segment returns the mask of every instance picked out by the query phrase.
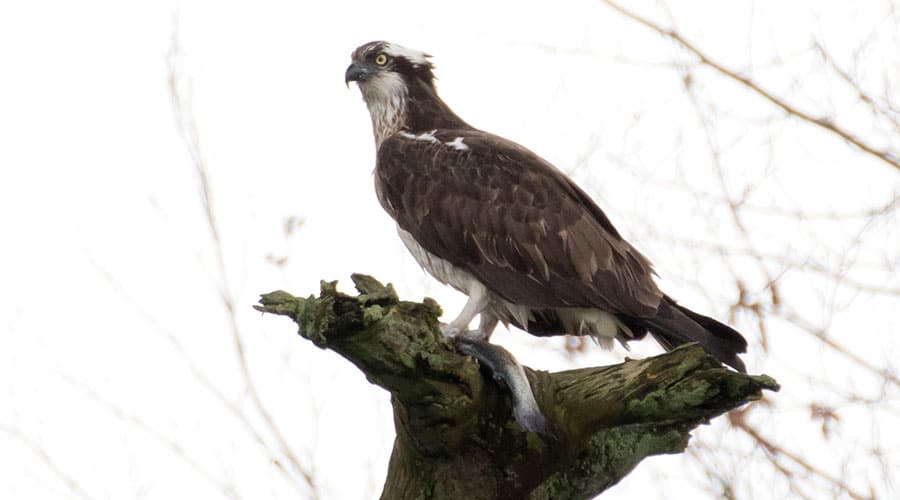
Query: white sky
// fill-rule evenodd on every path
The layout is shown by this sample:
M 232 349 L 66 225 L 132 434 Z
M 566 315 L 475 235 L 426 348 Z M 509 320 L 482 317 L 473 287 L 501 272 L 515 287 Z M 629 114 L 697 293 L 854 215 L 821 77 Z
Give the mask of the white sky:
M 683 52 L 592 0 L 568 2 L 179 2 L 7 1 L 0 8 L 0 347 L 0 498 L 52 498 L 73 496 L 53 467 L 77 481 L 87 496 L 102 498 L 216 498 L 234 493 L 246 498 L 287 498 L 296 495 L 232 416 L 200 385 L 166 336 L 170 334 L 227 398 L 254 416 L 242 387 L 226 318 L 216 295 L 220 278 L 199 199 L 197 179 L 173 118 L 167 85 L 167 59 L 177 10 L 181 50 L 179 66 L 189 77 L 202 150 L 209 168 L 228 272 L 252 372 L 263 399 L 307 465 L 314 466 L 323 498 L 373 498 L 379 494 L 393 436 L 388 398 L 348 363 L 299 339 L 286 319 L 261 317 L 250 309 L 258 294 L 281 288 L 303 295 L 317 291 L 319 279 L 339 279 L 349 292 L 351 272 L 364 272 L 394 283 L 403 298 L 435 297 L 452 316 L 464 301 L 422 273 L 405 251 L 372 192 L 373 147 L 369 118 L 357 90 L 344 88 L 343 73 L 353 48 L 372 39 L 387 39 L 434 54 L 441 95 L 469 123 L 521 142 L 572 174 L 601 204 L 624 234 L 657 263 L 664 289 L 699 311 L 723 317 L 733 286 L 728 271 L 688 249 L 671 250 L 662 235 L 699 241 L 727 230 L 727 212 L 707 210 L 672 187 L 674 181 L 715 193 L 701 132 L 671 60 L 690 60 Z M 827 41 L 836 59 L 852 63 L 855 45 L 882 25 L 883 5 L 841 7 L 841 2 L 705 2 L 673 4 L 673 15 L 691 37 L 733 67 L 749 68 L 774 91 L 796 96 L 798 104 L 820 109 L 828 96 L 838 118 L 864 128 L 870 119 L 830 78 L 818 78 L 807 50 L 814 36 Z M 735 161 L 727 182 L 736 194 L 749 183 L 761 186 L 750 201 L 815 211 L 852 210 L 897 196 L 897 173 L 817 131 L 789 121 L 761 129 L 772 107 L 700 70 L 697 83 L 724 113 L 719 140 L 726 161 Z M 866 393 L 877 393 L 871 378 L 832 367 L 828 352 L 803 336 L 774 337 L 769 358 L 756 351 L 746 356 L 751 370 L 807 383 L 780 393 L 781 421 L 762 427 L 779 438 L 793 434 L 828 467 L 841 467 L 827 457 L 853 453 L 870 439 L 887 443 L 896 465 L 900 448 L 897 432 L 874 436 L 868 425 L 848 444 L 819 443 L 807 419 L 808 367 Z M 815 317 L 831 314 L 821 304 L 838 302 L 843 312 L 828 321 L 859 354 L 875 361 L 897 359 L 897 342 L 851 342 L 860 329 L 897 334 L 896 302 L 787 278 L 783 292 L 796 292 L 798 307 Z M 659 457 L 641 464 L 608 498 L 667 497 L 670 491 L 696 492 L 700 472 L 683 457 Z M 754 226 L 761 248 L 780 253 L 791 238 L 799 260 L 848 258 L 827 250 L 853 238 L 844 227 L 816 232 L 768 219 Z M 849 271 L 895 288 L 900 279 L 856 264 L 890 256 L 900 240 L 897 217 L 864 234 L 870 245 L 854 245 Z M 544 370 L 569 367 L 573 361 L 557 353 L 560 343 L 501 331 L 495 336 L 525 363 Z M 625 353 L 594 351 L 575 360 L 580 366 L 618 362 Z M 203 470 L 193 467 L 141 426 L 174 439 Z M 900 80 L 889 40 L 869 47 Z M 876 144 L 898 148 L 898 135 L 860 129 Z M 306 221 L 291 239 L 281 229 L 288 215 Z M 289 258 L 283 269 L 266 262 L 269 255 Z M 49 452 L 50 468 L 25 442 Z M 730 437 L 715 425 L 695 433 Z M 634 346 L 637 355 L 659 352 L 654 345 Z M 739 318 L 750 337 L 756 335 L 750 318 Z M 651 2 L 642 7 L 664 21 Z M 690 285 L 702 279 L 706 294 Z M 726 445 L 747 454 L 748 446 Z

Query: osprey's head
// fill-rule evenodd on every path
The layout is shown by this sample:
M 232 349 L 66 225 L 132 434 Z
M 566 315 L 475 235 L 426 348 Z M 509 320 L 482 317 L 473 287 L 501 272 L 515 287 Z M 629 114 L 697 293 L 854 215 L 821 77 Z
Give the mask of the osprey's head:
M 410 125 L 409 101 L 431 93 L 432 99 L 437 99 L 434 89 L 432 67 L 427 54 L 384 41 L 377 41 L 365 44 L 357 48 L 351 55 L 352 62 L 345 72 L 345 83 L 352 81 L 357 82 L 372 119 L 376 145 L 380 145 L 385 138 Z
M 351 56 L 352 63 L 345 72 L 345 84 L 353 81 L 357 82 L 365 99 L 390 97 L 395 93 L 404 91 L 403 87 L 408 89 L 420 81 L 433 89 L 433 66 L 428 59 L 429 55 L 423 52 L 406 48 L 399 45 L 383 41 L 375 41 L 363 45 L 354 50 Z
M 376 145 L 380 146 L 384 139 L 402 130 L 411 132 L 432 130 L 438 128 L 458 128 L 467 127 L 438 96 L 434 84 L 433 66 L 424 52 L 410 49 L 389 42 L 377 41 L 362 45 L 352 52 L 352 62 L 345 72 L 345 83 L 356 81 L 371 115 Z

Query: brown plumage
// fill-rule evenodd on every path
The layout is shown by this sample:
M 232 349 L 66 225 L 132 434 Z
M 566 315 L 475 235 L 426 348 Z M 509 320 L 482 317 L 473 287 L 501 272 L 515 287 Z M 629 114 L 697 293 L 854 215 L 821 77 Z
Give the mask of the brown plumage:
M 620 237 L 603 213 L 568 178 L 533 153 L 509 141 L 478 130 L 437 130 L 429 134 L 437 140 L 432 142 L 395 135 L 384 141 L 378 151 L 376 173 L 382 204 L 403 230 L 409 231 L 425 249 L 454 264 L 464 268 L 507 301 L 537 309 L 564 307 L 593 307 L 634 316 L 653 314 L 663 296 L 652 280 L 650 262 Z M 460 137 L 468 150 L 458 150 L 448 144 Z
M 744 367 L 737 354 L 746 350 L 746 342 L 737 331 L 708 317 L 687 310 L 662 293 L 653 280 L 653 269 L 648 259 L 624 240 L 601 209 L 569 178 L 535 153 L 506 139 L 473 128 L 458 117 L 436 94 L 432 67 L 425 54 L 381 41 L 358 47 L 344 78 L 358 82 L 371 114 L 377 149 L 375 183 L 380 203 L 396 222 L 402 238 L 420 263 L 437 278 L 468 294 L 471 300 L 452 326 L 463 331 L 475 314 L 481 314 L 481 336 L 487 338 L 497 321 L 510 323 L 536 335 L 589 334 L 606 341 L 616 338 L 623 342 L 644 337 L 648 331 L 667 349 L 688 342 L 699 342 L 717 359 L 743 371 Z

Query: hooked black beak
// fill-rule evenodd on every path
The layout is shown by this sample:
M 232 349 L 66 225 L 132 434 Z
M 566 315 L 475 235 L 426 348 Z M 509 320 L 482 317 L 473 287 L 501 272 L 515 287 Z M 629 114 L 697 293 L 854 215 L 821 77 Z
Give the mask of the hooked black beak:
M 349 82 L 353 81 L 360 82 L 368 80 L 374 73 L 373 69 L 369 66 L 361 63 L 353 62 L 347 69 L 345 73 L 345 83 L 349 88 Z

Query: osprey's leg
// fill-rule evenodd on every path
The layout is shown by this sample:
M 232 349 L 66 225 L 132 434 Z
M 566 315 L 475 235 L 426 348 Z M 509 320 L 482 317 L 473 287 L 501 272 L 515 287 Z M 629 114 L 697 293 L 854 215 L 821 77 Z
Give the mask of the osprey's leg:
M 495 315 L 485 310 L 480 314 L 478 331 L 470 333 L 477 334 L 478 339 L 488 342 L 499 321 Z
M 487 308 L 489 302 L 487 290 L 479 283 L 471 287 L 469 291 L 468 300 L 459 315 L 447 325 L 442 326 L 442 331 L 445 337 L 452 338 L 462 335 L 481 337 L 481 335 L 473 335 L 467 331 L 468 326 L 475 317 L 480 314 Z M 482 318 L 482 324 L 485 319 Z
M 552 426 L 538 407 L 523 367 L 510 353 L 501 347 L 489 343 L 489 339 L 498 322 L 498 318 L 488 309 L 489 300 L 487 291 L 479 282 L 470 288 L 467 302 L 458 317 L 442 328 L 443 334 L 454 342 L 458 349 L 464 354 L 470 355 L 477 359 L 481 365 L 488 368 L 496 380 L 501 381 L 508 387 L 512 395 L 514 416 L 523 429 L 549 436 L 553 436 Z M 480 321 L 478 330 L 470 331 L 467 326 L 480 313 Z

